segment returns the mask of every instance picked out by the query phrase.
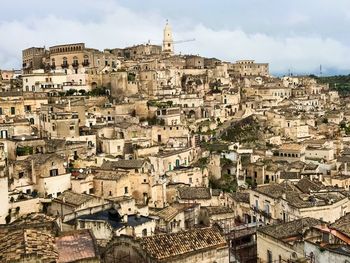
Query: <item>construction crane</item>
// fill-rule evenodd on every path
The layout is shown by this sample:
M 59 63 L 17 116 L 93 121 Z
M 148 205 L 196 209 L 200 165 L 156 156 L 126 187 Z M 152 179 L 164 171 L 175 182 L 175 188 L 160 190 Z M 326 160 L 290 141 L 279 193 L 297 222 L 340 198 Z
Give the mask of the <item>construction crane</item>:
M 173 41 L 173 44 L 179 44 L 189 42 L 195 41 L 196 39 L 194 38 L 192 39 L 188 39 L 176 41 Z M 151 43 L 151 41 L 156 41 L 154 40 L 148 40 L 149 41 L 142 43 L 144 44 L 146 44 L 150 45 Z M 161 44 L 157 44 L 159 43 L 155 44 L 153 45 L 163 45 Z
M 178 44 L 187 42 L 191 42 L 197 40 L 194 38 L 192 39 L 188 39 L 176 41 L 173 41 L 173 44 Z

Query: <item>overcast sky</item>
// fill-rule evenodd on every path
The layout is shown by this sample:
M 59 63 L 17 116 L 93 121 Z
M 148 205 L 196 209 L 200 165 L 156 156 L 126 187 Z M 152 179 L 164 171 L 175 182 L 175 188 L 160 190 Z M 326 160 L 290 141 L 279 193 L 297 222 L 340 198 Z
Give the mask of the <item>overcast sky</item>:
M 19 68 L 21 64 L 21 49 L 33 46 L 48 46 L 66 43 L 85 42 L 87 46 L 100 49 L 129 46 L 150 41 L 155 44 L 160 44 L 162 40 L 162 30 L 167 18 L 173 29 L 175 40 L 196 38 L 196 41 L 177 44 L 174 50 L 178 53 L 198 54 L 209 57 L 215 57 L 227 61 L 234 61 L 240 59 L 254 59 L 259 62 L 269 62 L 271 71 L 276 74 L 287 74 L 289 68 L 293 73 L 318 73 L 321 64 L 325 73 L 337 73 L 350 74 L 350 0 L 178 0 L 174 1 L 158 0 L 62 0 L 58 1 L 38 0 L 19 0 L 15 1 L 0 1 L 0 68 Z

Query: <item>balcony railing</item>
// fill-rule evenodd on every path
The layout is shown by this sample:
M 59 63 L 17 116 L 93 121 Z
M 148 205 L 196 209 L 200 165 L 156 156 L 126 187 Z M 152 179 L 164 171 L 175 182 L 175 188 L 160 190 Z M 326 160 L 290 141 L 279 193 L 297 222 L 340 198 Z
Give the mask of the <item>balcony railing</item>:
M 89 61 L 83 61 L 82 64 L 85 68 L 86 67 L 90 65 Z
M 69 66 L 69 64 L 68 63 L 65 63 L 61 64 L 61 67 L 64 68 L 68 68 Z
M 252 206 L 252 210 L 255 212 L 260 214 L 266 218 L 270 218 L 271 220 L 272 216 L 271 213 L 264 210 L 262 210 L 256 207 L 257 206 Z
M 73 62 L 72 64 L 73 68 L 74 66 L 75 68 L 79 66 L 79 63 L 77 62 Z

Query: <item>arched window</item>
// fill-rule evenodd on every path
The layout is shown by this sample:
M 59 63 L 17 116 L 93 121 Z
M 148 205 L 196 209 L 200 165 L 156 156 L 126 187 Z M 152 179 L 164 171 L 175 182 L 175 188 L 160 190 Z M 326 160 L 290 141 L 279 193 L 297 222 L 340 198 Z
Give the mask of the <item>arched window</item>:
M 74 56 L 73 59 L 73 66 L 75 66 L 75 67 L 79 65 L 78 57 L 76 56 Z
M 63 57 L 62 62 L 62 67 L 64 67 L 64 68 L 68 67 L 67 57 Z
M 89 64 L 89 56 L 88 55 L 84 55 L 83 67 L 84 66 L 88 66 Z

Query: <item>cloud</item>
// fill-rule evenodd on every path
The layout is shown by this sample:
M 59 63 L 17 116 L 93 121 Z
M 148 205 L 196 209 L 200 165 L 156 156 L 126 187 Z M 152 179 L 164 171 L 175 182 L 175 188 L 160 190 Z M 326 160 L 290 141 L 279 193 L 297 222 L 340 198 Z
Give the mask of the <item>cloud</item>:
M 108 1 L 100 2 L 87 0 L 75 2 L 75 5 L 71 5 L 68 13 L 63 12 L 47 11 L 45 15 L 34 15 L 0 21 L 0 31 L 3 37 L 0 43 L 0 68 L 19 68 L 21 64 L 21 50 L 33 46 L 48 46 L 65 43 L 85 42 L 87 46 L 100 49 L 106 48 L 123 47 L 135 44 L 144 43 L 150 40 L 154 43 L 160 44 L 162 39 L 162 31 L 166 17 L 160 10 L 150 9 L 141 10 L 129 8 L 114 1 Z M 224 29 L 209 26 L 200 20 L 195 21 L 191 18 L 178 16 L 170 19 L 176 40 L 196 38 L 196 42 L 188 42 L 176 45 L 176 51 L 184 53 L 197 54 L 229 61 L 234 61 L 238 59 L 254 59 L 259 62 L 269 62 L 271 71 L 280 74 L 286 73 L 290 69 L 295 72 L 308 73 L 316 73 L 321 63 L 325 70 L 329 68 L 341 72 L 346 71 L 350 72 L 350 60 L 347 59 L 350 49 L 344 42 L 334 37 L 327 37 L 320 34 L 306 34 L 302 31 L 292 30 L 287 34 L 254 30 L 249 30 L 244 27 L 239 26 L 232 28 L 228 27 Z M 293 11 L 288 14 L 282 24 L 298 28 L 310 23 L 310 16 Z M 79 11 L 78 15 L 74 15 L 74 9 L 80 8 L 79 4 L 85 3 L 86 12 Z
M 260 62 L 270 62 L 272 71 L 276 73 L 286 73 L 290 69 L 295 72 L 306 73 L 314 73 L 321 63 L 325 69 L 330 68 L 337 68 L 342 71 L 346 70 L 350 70 L 350 62 L 348 59 L 350 48 L 335 40 L 329 38 L 323 39 L 319 37 L 292 36 L 285 38 L 274 37 L 263 34 L 248 34 L 241 30 L 227 31 L 215 31 L 200 25 L 186 35 L 186 37 L 193 36 L 197 39 L 196 43 L 192 43 L 190 47 L 185 47 L 181 49 L 188 53 L 197 46 L 200 53 L 206 56 L 214 56 L 232 61 L 239 59 L 254 59 Z

